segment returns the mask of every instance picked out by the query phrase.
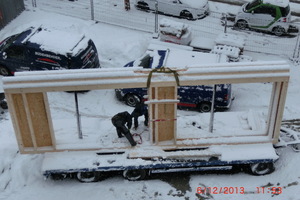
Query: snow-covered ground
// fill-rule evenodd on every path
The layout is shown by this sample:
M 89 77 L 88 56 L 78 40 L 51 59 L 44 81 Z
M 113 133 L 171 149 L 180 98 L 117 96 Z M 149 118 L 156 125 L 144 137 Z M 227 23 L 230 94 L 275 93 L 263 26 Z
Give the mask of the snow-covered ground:
M 264 176 L 253 176 L 242 172 L 234 174 L 202 174 L 198 173 L 182 174 L 157 175 L 144 181 L 132 182 L 126 180 L 119 176 L 113 176 L 100 182 L 85 184 L 72 180 L 56 181 L 43 179 L 41 172 L 41 166 L 44 155 L 20 155 L 9 114 L 5 113 L 0 119 L 0 200 L 18 200 L 29 199 L 33 200 L 72 199 L 76 200 L 87 199 L 125 199 L 155 199 L 159 200 L 172 199 L 215 199 L 223 200 L 227 199 L 262 200 L 270 199 L 281 200 L 285 199 L 294 200 L 300 199 L 300 174 L 298 167 L 300 156 L 289 148 L 279 150 L 280 158 L 276 164 L 276 170 L 272 174 Z M 82 20 L 42 11 L 37 9 L 24 11 L 20 16 L 0 31 L 0 40 L 12 34 L 20 32 L 30 26 L 43 26 L 68 30 L 70 34 L 75 33 L 84 33 L 93 39 L 98 50 L 101 65 L 106 68 L 116 68 L 121 67 L 126 63 L 139 57 L 145 52 L 151 38 L 151 34 L 117 27 L 91 21 Z M 79 95 L 80 109 L 83 121 L 89 119 L 101 119 L 107 123 L 97 124 L 96 130 L 114 130 L 109 119 L 116 113 L 126 110 L 132 112 L 131 108 L 116 100 L 113 90 L 98 90 Z M 252 110 L 266 111 L 269 105 L 270 91 L 270 84 L 237 84 L 232 86 L 236 97 L 229 111 L 246 111 Z M 73 95 L 69 93 L 50 93 L 49 98 L 52 116 L 55 121 L 54 126 L 58 127 L 62 125 L 75 128 L 74 104 Z M 300 79 L 300 68 L 291 64 L 291 76 L 284 116 L 284 120 L 300 119 L 300 108 L 298 104 L 300 97 L 299 91 Z M 243 188 L 245 189 L 245 194 L 239 194 L 238 190 L 230 194 L 196 194 L 198 187 L 215 187 L 219 189 L 223 187 Z M 288 60 L 283 57 L 245 52 L 245 55 L 252 56 L 256 61 L 267 60 Z M 263 187 L 277 187 L 283 190 L 279 195 L 270 194 L 266 188 L 264 193 L 256 193 L 259 188 L 261 192 Z M 177 114 L 187 118 L 201 114 L 190 111 L 181 111 Z M 73 122 L 62 124 L 67 119 L 74 119 Z M 89 137 L 84 131 L 84 137 Z

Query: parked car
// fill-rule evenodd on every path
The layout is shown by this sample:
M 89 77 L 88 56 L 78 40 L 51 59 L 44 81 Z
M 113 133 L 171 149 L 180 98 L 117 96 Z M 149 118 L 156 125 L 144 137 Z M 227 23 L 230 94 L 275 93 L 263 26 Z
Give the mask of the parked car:
M 40 27 L 36 28 L 32 27 L 18 34 L 13 35 L 3 40 L 0 44 L 0 75 L 7 76 L 12 75 L 18 71 L 52 70 L 64 69 L 100 68 L 100 65 L 97 50 L 92 40 L 83 35 L 72 33 L 72 34 L 59 30 L 52 30 Z
M 222 62 L 226 62 L 226 58 L 221 55 L 182 50 L 175 50 L 171 51 L 165 50 L 156 50 L 152 51 L 147 51 L 145 55 L 135 61 L 130 62 L 123 67 L 159 68 L 163 66 L 168 67 L 183 67 L 189 65 L 196 65 Z M 180 103 L 178 103 L 178 107 L 182 109 L 197 110 L 201 112 L 208 112 L 211 110 L 211 106 L 213 90 L 213 86 L 203 85 L 197 85 L 193 86 L 181 86 L 178 88 L 178 92 Z M 139 102 L 144 100 L 145 95 L 147 95 L 147 88 L 127 88 L 125 89 L 115 89 L 116 96 L 119 100 L 124 101 L 127 105 L 131 106 L 135 106 Z M 230 107 L 232 100 L 232 91 L 231 84 L 219 84 L 216 89 L 215 108 L 218 109 L 227 109 Z
M 251 28 L 271 32 L 278 36 L 284 35 L 286 33 L 290 31 L 288 30 L 295 27 L 290 27 L 291 15 L 290 7 L 289 5 L 289 1 L 287 0 L 276 1 L 272 0 L 254 0 L 254 1 L 244 4 L 239 11 L 236 16 L 235 20 L 235 24 L 238 28 L 242 29 Z
M 136 4 L 134 5 L 138 8 L 136 9 L 147 10 L 156 10 L 156 1 L 157 3 L 158 12 L 166 14 L 180 17 L 190 19 L 198 19 L 203 18 L 209 14 L 209 10 L 208 1 L 206 0 L 196 0 L 198 1 L 192 0 L 136 0 Z

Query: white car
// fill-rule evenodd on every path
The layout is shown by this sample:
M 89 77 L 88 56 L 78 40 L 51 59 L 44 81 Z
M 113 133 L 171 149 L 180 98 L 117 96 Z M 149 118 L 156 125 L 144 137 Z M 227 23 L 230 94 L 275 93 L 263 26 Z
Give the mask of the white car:
M 156 10 L 156 1 L 158 8 L 158 12 L 170 15 L 177 16 L 184 18 L 191 19 L 196 19 L 203 18 L 209 14 L 209 11 L 208 0 L 136 0 L 136 4 L 135 4 L 138 9 L 147 10 Z
M 274 33 L 275 35 L 280 36 L 288 32 L 290 27 L 291 13 L 289 4 L 289 0 L 255 0 L 251 2 L 244 4 L 236 16 L 235 23 L 236 26 L 241 29 L 251 28 L 254 29 L 262 30 Z

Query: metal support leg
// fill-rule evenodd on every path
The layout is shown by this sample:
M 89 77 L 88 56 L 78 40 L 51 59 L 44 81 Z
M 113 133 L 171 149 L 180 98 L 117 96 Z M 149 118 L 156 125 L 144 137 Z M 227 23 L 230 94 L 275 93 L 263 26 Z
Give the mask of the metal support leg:
M 79 139 L 83 139 L 81 124 L 81 120 L 79 110 L 78 99 L 76 90 L 74 93 L 75 99 L 76 115 L 77 121 L 78 135 Z
M 213 88 L 213 93 L 211 105 L 210 121 L 209 126 L 209 132 L 213 133 L 213 129 L 214 113 L 215 101 L 216 85 L 214 85 Z

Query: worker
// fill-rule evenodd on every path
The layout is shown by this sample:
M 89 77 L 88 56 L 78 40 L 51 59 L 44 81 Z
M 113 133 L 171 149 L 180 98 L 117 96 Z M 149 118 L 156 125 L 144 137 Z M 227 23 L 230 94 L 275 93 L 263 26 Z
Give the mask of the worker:
M 131 115 L 134 119 L 134 129 L 137 129 L 138 127 L 138 117 L 142 116 L 143 114 L 145 119 L 144 124 L 146 126 L 148 126 L 148 109 L 146 105 L 145 105 L 143 101 L 142 102 L 138 102 L 135 107 L 135 108 L 131 114 Z
M 121 138 L 124 136 L 126 137 L 129 142 L 130 142 L 131 146 L 136 146 L 136 143 L 133 138 L 129 130 L 131 130 L 130 129 L 132 125 L 132 118 L 130 114 L 127 111 L 116 114 L 112 119 L 111 118 L 112 123 L 116 128 L 117 133 L 119 138 Z
M 130 10 L 130 0 L 124 0 L 125 9 L 126 11 Z

